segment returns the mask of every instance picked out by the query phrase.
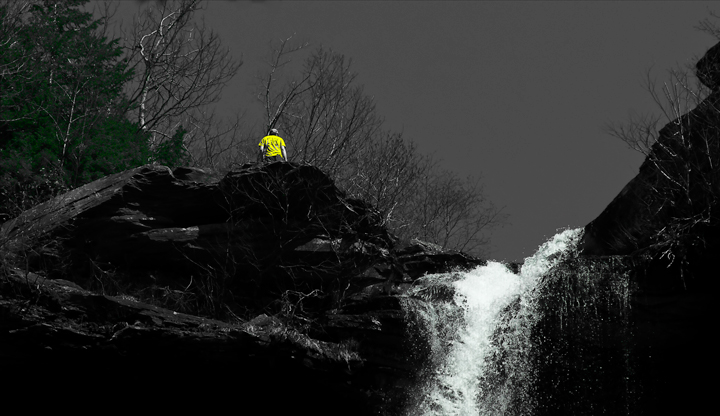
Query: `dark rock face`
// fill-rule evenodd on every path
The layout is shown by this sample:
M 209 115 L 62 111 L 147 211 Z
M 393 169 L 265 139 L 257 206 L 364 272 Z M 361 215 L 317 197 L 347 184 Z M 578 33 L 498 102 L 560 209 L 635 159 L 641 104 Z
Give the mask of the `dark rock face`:
M 672 231 L 665 228 L 672 225 L 677 231 L 691 226 L 697 229 L 708 226 L 707 222 L 693 223 L 694 219 L 714 218 L 717 210 L 714 200 L 718 189 L 718 176 L 717 163 L 720 159 L 720 150 L 716 131 L 720 118 L 717 107 L 720 102 L 720 93 L 713 93 L 692 111 L 667 125 L 660 132 L 658 142 L 653 145 L 651 153 L 641 166 L 639 172 L 623 189 L 599 216 L 585 227 L 586 253 L 598 255 L 626 255 L 660 243 Z M 712 229 L 702 230 L 714 241 L 716 237 Z
M 720 194 L 720 136 L 717 131 L 720 124 L 720 70 L 720 44 L 716 44 L 698 63 L 696 72 L 699 79 L 712 90 L 711 94 L 693 110 L 662 128 L 657 141 L 637 174 L 597 218 L 585 227 L 582 252 L 590 259 L 621 259 L 632 286 L 629 321 L 632 334 L 631 345 L 624 353 L 635 363 L 633 377 L 638 380 L 639 400 L 636 407 L 646 414 L 666 414 L 670 411 L 689 412 L 709 403 L 709 387 L 705 379 L 705 367 L 713 359 L 708 342 L 719 279 L 714 278 L 715 255 L 720 249 L 720 230 L 718 198 Z
M 696 63 L 696 75 L 700 81 L 714 92 L 716 92 L 720 87 L 720 44 L 716 44 L 706 52 L 704 56 Z
M 379 224 L 377 214 L 362 202 L 345 199 L 329 178 L 314 167 L 279 163 L 260 169 L 248 167 L 221 178 L 210 172 L 182 168 L 172 172 L 163 166 L 147 166 L 102 179 L 29 211 L 3 226 L 2 236 L 15 246 L 26 244 L 34 246 L 39 237 L 61 239 L 66 257 L 74 260 L 67 274 L 81 274 L 89 268 L 105 266 L 104 273 L 111 269 L 152 271 L 156 280 L 173 273 L 172 281 L 188 283 L 191 276 L 209 272 L 234 274 L 232 287 L 245 291 L 268 291 L 273 283 L 277 291 L 288 289 L 288 279 L 300 279 L 311 288 L 320 288 L 339 272 L 359 267 L 389 254 L 393 239 Z M 328 243 L 330 250 L 307 249 L 311 241 Z
M 74 372 L 90 380 L 103 374 L 95 364 L 102 362 L 128 371 L 99 386 L 91 382 L 87 389 L 125 386 L 132 373 L 148 372 L 201 378 L 216 391 L 231 391 L 236 397 L 262 402 L 265 414 L 311 411 L 315 414 L 376 414 L 399 414 L 407 388 L 416 376 L 417 366 L 409 352 L 406 317 L 398 297 L 416 279 L 428 273 L 475 267 L 485 262 L 417 241 L 401 244 L 384 228 L 377 212 L 364 202 L 347 198 L 320 169 L 288 163 L 276 163 L 265 166 L 247 165 L 225 175 L 201 169 L 144 166 L 98 180 L 38 206 L 1 226 L 0 237 L 5 265 L 0 283 L 0 365 L 7 374 Z M 228 374 L 243 374 L 231 383 L 224 383 Z

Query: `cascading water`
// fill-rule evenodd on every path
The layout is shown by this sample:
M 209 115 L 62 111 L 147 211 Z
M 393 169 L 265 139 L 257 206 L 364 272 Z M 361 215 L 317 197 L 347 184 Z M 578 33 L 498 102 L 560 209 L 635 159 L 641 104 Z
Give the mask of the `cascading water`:
M 551 268 L 575 249 L 581 229 L 563 231 L 541 246 L 537 253 L 526 260 L 519 275 L 512 272 L 502 263 L 492 262 L 468 272 L 425 276 L 409 295 L 406 305 L 416 321 L 416 330 L 424 335 L 418 345 L 427 345 L 426 352 L 428 367 L 421 372 L 422 382 L 414 392 L 406 416 L 453 415 L 469 416 L 482 415 L 530 414 L 534 405 L 531 395 L 520 391 L 532 381 L 534 368 L 527 363 L 531 323 L 535 314 L 534 299 L 531 294 L 539 279 Z M 505 354 L 501 359 L 514 361 L 512 366 L 504 366 L 501 370 L 491 365 L 496 354 Z M 501 316 L 504 320 L 502 332 L 497 330 Z M 514 310 L 512 314 L 500 314 L 509 308 Z M 497 349 L 498 342 L 505 348 Z M 499 378 L 497 372 L 505 373 Z M 516 373 L 509 376 L 508 371 Z

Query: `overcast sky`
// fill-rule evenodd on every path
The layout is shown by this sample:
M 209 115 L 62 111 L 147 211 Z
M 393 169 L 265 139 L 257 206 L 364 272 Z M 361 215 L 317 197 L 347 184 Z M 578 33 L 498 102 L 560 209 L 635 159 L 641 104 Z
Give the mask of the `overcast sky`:
M 234 55 L 245 62 L 236 77 L 223 93 L 222 111 L 252 113 L 254 76 L 262 69 L 271 41 L 295 35 L 295 40 L 326 46 L 352 59 L 352 66 L 367 94 L 373 96 L 387 129 L 400 131 L 420 145 L 421 151 L 438 155 L 449 170 L 481 176 L 487 196 L 509 214 L 509 224 L 493 234 L 490 259 L 518 261 L 533 254 L 537 247 L 564 227 L 582 227 L 595 218 L 637 172 L 643 157 L 603 131 L 606 123 L 623 121 L 633 112 L 654 111 L 655 107 L 642 85 L 646 71 L 652 69 L 659 78 L 670 67 L 694 63 L 716 40 L 693 27 L 713 10 L 720 11 L 712 2 L 592 2 L 314 1 L 210 1 L 203 13 L 207 25 L 215 30 Z M 148 3 L 128 2 L 123 7 L 137 8 Z

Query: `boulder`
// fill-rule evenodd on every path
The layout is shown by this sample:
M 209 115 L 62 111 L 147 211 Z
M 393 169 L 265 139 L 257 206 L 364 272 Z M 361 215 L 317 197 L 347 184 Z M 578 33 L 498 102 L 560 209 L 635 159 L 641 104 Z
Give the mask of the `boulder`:
M 231 394 L 234 400 L 262 403 L 263 413 L 308 412 L 315 414 L 369 414 L 388 415 L 400 413 L 409 386 L 415 382 L 421 358 L 409 353 L 407 315 L 399 299 L 415 279 L 426 274 L 475 267 L 484 261 L 418 241 L 402 244 L 384 228 L 378 212 L 365 202 L 349 198 L 318 168 L 290 163 L 276 163 L 268 165 L 246 165 L 226 174 L 204 169 L 148 165 L 100 179 L 29 210 L 0 227 L 4 265 L 0 272 L 0 367 L 12 376 L 66 374 L 89 381 L 81 386 L 84 392 L 126 392 L 138 373 L 169 376 L 174 380 L 204 380 L 201 387 Z M 109 378 L 97 362 L 124 369 Z M 181 390 L 169 389 L 163 397 L 185 398 Z M 104 383 L 91 382 L 102 376 Z
M 250 165 L 224 175 L 200 169 L 179 168 L 172 172 L 168 167 L 149 165 L 98 180 L 36 207 L 2 226 L 0 237 L 11 254 L 28 256 L 37 270 L 55 269 L 52 278 L 64 278 L 95 288 L 92 281 L 77 281 L 91 268 L 99 269 L 99 273 L 134 273 L 139 271 L 157 278 L 171 278 L 177 287 L 188 284 L 200 274 L 233 274 L 233 285 L 246 290 L 257 285 L 258 281 L 271 279 L 277 291 L 290 289 L 292 279 L 302 279 L 310 289 L 323 287 L 325 281 L 341 270 L 365 267 L 375 258 L 384 256 L 394 243 L 394 238 L 381 226 L 377 212 L 363 202 L 346 198 L 327 176 L 314 167 L 281 162 L 262 167 Z M 301 248 L 311 241 L 340 241 L 333 250 L 309 253 Z M 52 251 L 40 241 L 55 241 Z M 226 268 L 243 269 L 242 277 Z

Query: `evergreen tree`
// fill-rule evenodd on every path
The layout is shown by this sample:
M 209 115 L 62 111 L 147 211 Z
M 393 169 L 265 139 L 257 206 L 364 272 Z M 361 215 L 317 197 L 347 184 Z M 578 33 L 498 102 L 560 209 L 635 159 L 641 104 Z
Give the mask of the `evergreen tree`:
M 176 129 L 175 134 L 167 140 L 159 144 L 153 152 L 153 162 L 170 167 L 174 167 L 190 163 L 190 157 L 184 145 L 184 139 L 187 131 L 181 126 Z
M 0 202 L 5 216 L 11 216 L 44 198 L 71 187 L 78 186 L 108 174 L 146 163 L 150 158 L 147 135 L 126 118 L 126 106 L 122 91 L 124 85 L 133 75 L 121 57 L 122 52 L 117 39 L 108 40 L 100 29 L 103 19 L 93 19 L 93 15 L 80 9 L 85 0 L 43 0 L 23 9 L 13 8 L 7 3 L 0 8 L 0 21 L 3 25 L 0 42 L 4 47 L 0 57 L 0 90 L 0 191 L 5 200 Z M 35 198 L 23 198 L 18 192 L 27 194 L 29 189 L 36 189 Z

